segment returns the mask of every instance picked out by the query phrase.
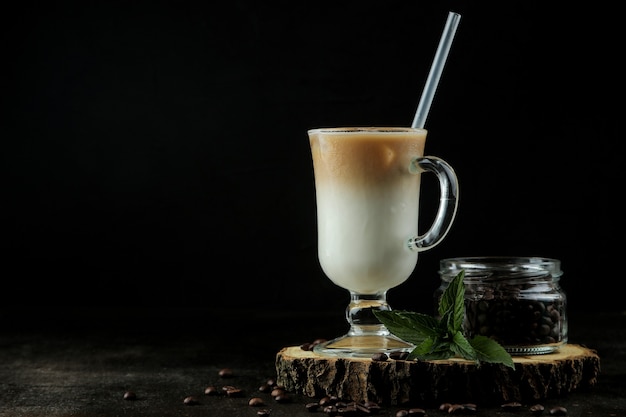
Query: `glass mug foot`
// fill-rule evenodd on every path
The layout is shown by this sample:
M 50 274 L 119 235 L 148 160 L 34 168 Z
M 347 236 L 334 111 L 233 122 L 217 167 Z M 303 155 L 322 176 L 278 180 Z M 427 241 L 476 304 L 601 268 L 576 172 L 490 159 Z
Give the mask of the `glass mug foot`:
M 318 354 L 326 356 L 330 356 L 350 358 L 372 358 L 373 355 L 383 353 L 390 355 L 394 353 L 409 353 L 414 349 L 414 345 L 400 339 L 391 334 L 349 334 L 316 345 L 313 351 Z

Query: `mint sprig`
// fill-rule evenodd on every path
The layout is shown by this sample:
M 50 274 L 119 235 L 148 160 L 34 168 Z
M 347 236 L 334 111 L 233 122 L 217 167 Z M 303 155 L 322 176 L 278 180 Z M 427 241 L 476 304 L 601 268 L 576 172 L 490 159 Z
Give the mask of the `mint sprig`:
M 439 319 L 425 314 L 407 311 L 374 311 L 375 315 L 387 328 L 394 335 L 417 346 L 409 354 L 406 360 L 428 360 L 447 359 L 453 357 L 458 357 L 477 362 L 500 363 L 515 370 L 512 357 L 498 342 L 487 337 L 478 335 L 469 340 L 464 335 L 462 331 L 464 316 L 464 300 L 465 294 L 464 281 L 464 271 L 462 270 L 450 283 L 444 292 L 439 302 L 438 309 Z

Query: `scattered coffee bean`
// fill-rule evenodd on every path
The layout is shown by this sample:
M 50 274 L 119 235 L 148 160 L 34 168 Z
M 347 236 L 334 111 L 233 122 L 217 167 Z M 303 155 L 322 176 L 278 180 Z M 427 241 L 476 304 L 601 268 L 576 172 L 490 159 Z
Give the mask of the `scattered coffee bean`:
M 285 393 L 285 390 L 281 388 L 275 388 L 271 391 L 270 395 L 273 397 L 275 397 L 281 395 Z
M 242 397 L 243 395 L 243 390 L 233 387 L 229 389 L 228 389 L 225 391 L 227 396 L 230 397 Z
M 365 405 L 361 403 L 357 403 L 355 406 L 358 412 L 365 415 L 376 414 L 378 410 L 374 410 L 365 406 Z
M 380 352 L 378 353 L 376 353 L 371 356 L 372 361 L 387 361 L 388 359 L 388 358 L 387 354 Z
M 519 410 L 522 406 L 522 404 L 518 402 L 511 402 L 507 403 L 501 404 L 501 408 L 502 410 L 511 411 L 515 411 Z
M 276 386 L 276 380 L 273 378 L 268 378 L 266 382 L 264 383 L 271 387 Z
M 405 417 L 409 416 L 409 414 L 408 410 L 404 409 L 401 409 L 396 412 L 395 417 Z
M 281 403 L 286 403 L 291 401 L 291 397 L 288 393 L 284 392 L 280 394 L 275 396 L 274 398 L 276 402 Z
M 314 412 L 320 409 L 320 404 L 315 402 L 311 402 L 306 404 L 305 407 L 309 412 Z
M 380 410 L 379 404 L 373 401 L 355 402 L 357 401 L 344 401 L 335 396 L 326 396 L 321 398 L 318 402 L 310 402 L 305 405 L 308 412 L 316 412 L 320 411 L 332 416 L 340 417 L 341 416 L 365 416 L 378 414 Z M 423 417 L 425 414 L 406 414 L 409 415 L 415 415 L 419 417 Z
M 439 410 L 442 411 L 448 411 L 449 409 L 452 405 L 451 403 L 443 403 L 439 406 Z
M 229 378 L 234 376 L 234 372 L 229 368 L 222 368 L 218 373 L 218 375 L 222 378 Z
M 426 414 L 426 410 L 421 408 L 412 408 L 408 410 L 409 417 L 410 416 L 425 416 Z
M 544 410 L 544 406 L 540 404 L 535 404 L 529 408 L 530 412 L 534 415 L 538 415 L 542 414 Z
M 126 391 L 124 394 L 123 399 L 125 400 L 132 401 L 137 399 L 135 392 L 131 391 Z
M 268 409 L 262 409 L 257 411 L 257 416 L 262 417 L 268 417 L 270 414 L 270 410 Z
M 198 405 L 199 403 L 199 402 L 196 397 L 192 396 L 188 396 L 184 398 L 183 403 L 186 405 Z
M 319 405 L 321 406 L 324 406 L 334 404 L 335 400 L 329 396 L 324 396 L 326 397 L 322 397 L 319 401 Z
M 366 401 L 364 402 L 355 404 L 355 408 L 356 408 L 358 413 L 362 415 L 371 415 L 378 414 L 380 410 L 380 406 L 376 402 L 372 401 Z
M 356 407 L 356 403 L 348 403 L 341 407 L 336 405 L 337 409 L 337 414 L 341 416 L 354 416 L 358 411 Z
M 552 408 L 549 410 L 549 414 L 552 416 L 566 416 L 567 414 L 567 410 L 565 407 L 559 406 L 557 407 Z
M 221 393 L 219 389 L 217 387 L 213 386 L 209 386 L 205 388 L 204 393 L 206 395 L 220 395 Z
M 256 407 L 265 405 L 264 401 L 262 398 L 258 397 L 254 397 L 250 399 L 248 404 L 251 406 Z
M 463 404 L 451 404 L 447 411 L 450 414 L 459 414 L 463 413 L 467 411 Z
M 259 391 L 262 392 L 266 393 L 271 392 L 272 388 L 272 386 L 266 383 L 264 383 L 259 387 Z
M 364 406 L 371 409 L 372 408 L 380 408 L 379 404 L 374 401 L 366 401 L 362 403 Z

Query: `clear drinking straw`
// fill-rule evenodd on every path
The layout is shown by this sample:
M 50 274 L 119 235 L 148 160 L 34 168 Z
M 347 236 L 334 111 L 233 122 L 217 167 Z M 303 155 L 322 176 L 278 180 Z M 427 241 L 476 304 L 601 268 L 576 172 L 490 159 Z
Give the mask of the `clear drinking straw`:
M 423 128 L 434 97 L 435 92 L 438 84 L 460 19 L 460 14 L 453 12 L 449 12 L 447 20 L 427 79 L 425 85 L 412 125 L 413 128 Z

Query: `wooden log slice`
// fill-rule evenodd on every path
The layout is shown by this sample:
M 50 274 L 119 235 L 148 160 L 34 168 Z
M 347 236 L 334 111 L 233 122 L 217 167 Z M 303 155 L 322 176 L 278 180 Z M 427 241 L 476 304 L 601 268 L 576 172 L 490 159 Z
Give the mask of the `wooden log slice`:
M 292 392 L 316 398 L 328 395 L 348 401 L 374 401 L 378 403 L 391 405 L 410 404 L 434 405 L 446 402 L 456 403 L 497 404 L 514 401 L 525 403 L 562 396 L 579 389 L 587 389 L 595 386 L 600 370 L 600 359 L 595 351 L 579 345 L 570 344 L 562 347 L 557 353 L 526 356 L 514 356 L 515 370 L 499 364 L 477 363 L 457 358 L 433 361 L 410 361 L 398 360 L 376 361 L 365 358 L 346 358 L 324 357 L 297 347 L 285 347 L 276 354 L 277 383 Z

